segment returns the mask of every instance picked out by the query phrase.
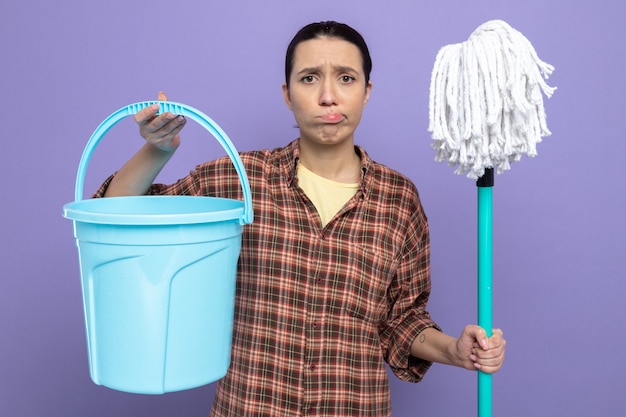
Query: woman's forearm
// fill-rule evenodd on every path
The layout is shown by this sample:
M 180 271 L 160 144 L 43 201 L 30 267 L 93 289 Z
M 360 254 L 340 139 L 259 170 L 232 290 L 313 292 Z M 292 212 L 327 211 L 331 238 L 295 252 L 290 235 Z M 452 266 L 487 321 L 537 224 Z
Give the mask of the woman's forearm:
M 156 147 L 146 143 L 115 175 L 104 196 L 107 197 L 117 196 L 140 195 L 145 194 L 160 172 L 173 155 L 174 151 L 165 151 Z
M 424 360 L 450 365 L 463 366 L 458 361 L 455 355 L 455 347 L 457 339 L 433 328 L 429 328 L 423 330 L 414 340 L 411 347 L 411 355 Z

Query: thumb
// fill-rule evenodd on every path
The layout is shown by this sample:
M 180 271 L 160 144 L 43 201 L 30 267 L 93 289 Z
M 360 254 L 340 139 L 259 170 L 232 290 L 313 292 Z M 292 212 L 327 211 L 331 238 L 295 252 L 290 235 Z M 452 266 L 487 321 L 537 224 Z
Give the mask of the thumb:
M 484 350 L 488 350 L 489 346 L 488 338 L 486 331 L 482 327 L 475 325 L 470 325 L 466 327 L 467 336 L 475 340 L 478 345 Z
M 167 96 L 164 91 L 160 91 L 159 90 L 157 99 L 160 101 L 166 101 L 168 100 Z

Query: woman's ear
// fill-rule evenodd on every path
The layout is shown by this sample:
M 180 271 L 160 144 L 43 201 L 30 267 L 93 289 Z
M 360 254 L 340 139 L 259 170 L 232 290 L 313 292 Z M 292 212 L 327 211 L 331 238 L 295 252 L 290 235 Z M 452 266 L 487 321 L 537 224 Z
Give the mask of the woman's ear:
M 371 81 L 368 81 L 368 85 L 366 87 L 365 95 L 363 104 L 364 108 L 367 104 L 370 97 L 371 92 L 373 85 Z
M 282 87 L 283 98 L 289 110 L 292 110 L 292 106 L 290 96 L 289 89 L 286 83 L 284 83 L 283 82 Z

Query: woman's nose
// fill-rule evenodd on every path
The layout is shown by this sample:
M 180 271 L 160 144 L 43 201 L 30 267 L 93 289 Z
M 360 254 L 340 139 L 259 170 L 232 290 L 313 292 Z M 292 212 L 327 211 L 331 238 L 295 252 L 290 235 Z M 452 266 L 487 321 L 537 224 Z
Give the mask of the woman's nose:
M 325 106 L 333 105 L 337 104 L 336 101 L 336 95 L 335 86 L 330 80 L 325 80 L 321 85 L 320 97 L 319 104 Z

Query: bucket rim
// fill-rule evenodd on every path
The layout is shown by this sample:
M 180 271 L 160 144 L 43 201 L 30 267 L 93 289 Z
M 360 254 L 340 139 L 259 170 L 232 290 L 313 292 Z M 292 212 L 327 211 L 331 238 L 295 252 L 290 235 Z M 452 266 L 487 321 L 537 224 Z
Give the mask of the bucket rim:
M 77 222 L 110 225 L 143 226 L 176 225 L 208 223 L 214 223 L 234 220 L 239 221 L 244 213 L 244 202 L 238 200 L 216 197 L 194 196 L 181 196 L 146 195 L 142 196 L 125 196 L 90 199 L 71 202 L 63 205 L 63 217 Z M 109 212 L 89 210 L 90 206 L 96 206 L 100 203 L 110 204 L 122 201 L 132 201 L 135 200 L 143 201 L 148 200 L 170 202 L 187 202 L 192 201 L 198 206 L 215 202 L 228 203 L 231 207 L 217 209 L 170 213 L 122 212 Z

